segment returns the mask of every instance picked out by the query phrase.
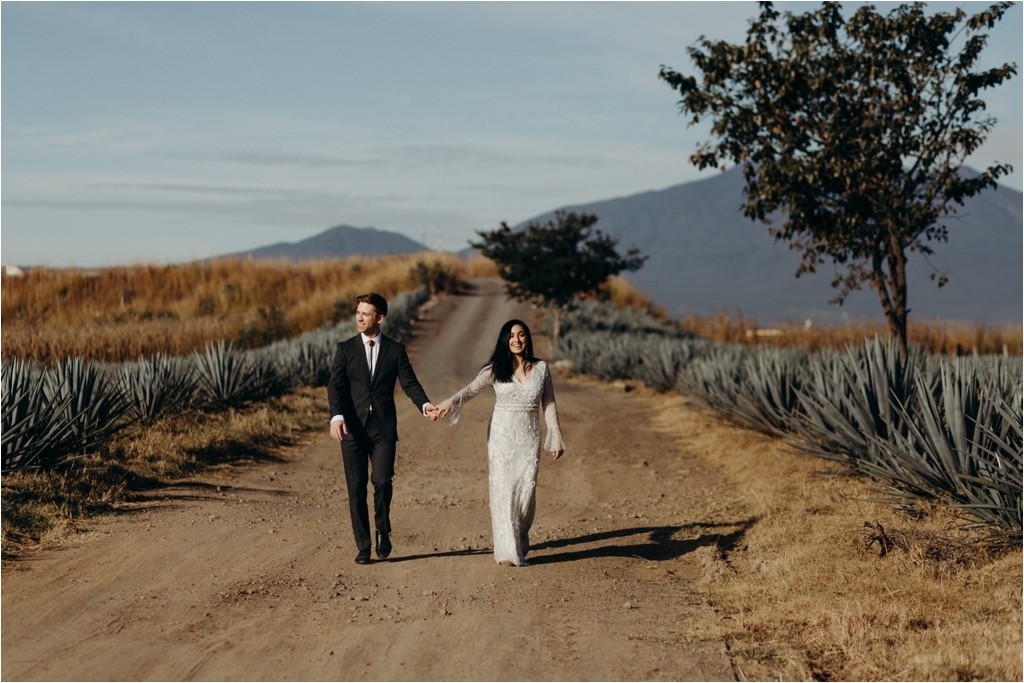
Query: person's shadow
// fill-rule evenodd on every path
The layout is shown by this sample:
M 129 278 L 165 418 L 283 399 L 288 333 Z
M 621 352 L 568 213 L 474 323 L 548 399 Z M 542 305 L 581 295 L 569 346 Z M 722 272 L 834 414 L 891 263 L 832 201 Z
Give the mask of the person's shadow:
M 682 526 L 659 526 L 626 528 L 543 542 L 530 547 L 529 563 L 535 565 L 602 557 L 633 557 L 651 561 L 661 561 L 679 558 L 701 547 L 714 546 L 726 551 L 733 549 L 756 520 L 754 517 L 743 520 L 719 523 L 699 523 Z M 696 528 L 703 530 L 697 538 L 677 539 L 673 537 L 682 530 Z M 539 551 L 597 544 L 593 547 L 548 554 L 534 554 Z M 630 539 L 636 536 L 645 537 L 634 542 L 618 543 L 614 541 Z M 715 532 L 716 528 L 728 532 Z
M 756 517 L 743 520 L 719 523 L 699 523 L 682 526 L 657 526 L 625 528 L 542 542 L 532 546 L 528 558 L 530 565 L 536 565 L 601 557 L 632 557 L 652 561 L 661 561 L 678 558 L 704 546 L 715 546 L 726 551 L 734 549 L 746 532 L 755 523 Z M 389 558 L 388 563 L 440 557 L 463 556 L 490 554 L 490 549 L 472 548 Z M 673 538 L 680 530 L 699 528 L 703 531 L 697 538 L 681 539 Z M 537 554 L 541 551 L 596 544 L 594 547 L 547 554 Z M 636 542 L 619 542 L 636 536 L 646 537 Z M 724 534 L 714 530 L 730 530 Z

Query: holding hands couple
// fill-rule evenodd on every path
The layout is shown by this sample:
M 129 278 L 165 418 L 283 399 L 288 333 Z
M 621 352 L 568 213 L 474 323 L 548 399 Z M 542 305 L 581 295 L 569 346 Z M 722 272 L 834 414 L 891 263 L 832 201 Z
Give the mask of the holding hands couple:
M 548 433 L 544 446 L 557 460 L 564 452 L 551 379 L 546 363 L 534 357 L 530 330 L 522 320 L 509 320 L 502 328 L 490 360 L 468 386 L 436 406 L 430 402 L 415 375 L 403 344 L 382 335 L 379 328 L 387 313 L 387 301 L 378 293 L 357 297 L 356 321 L 359 334 L 338 344 L 327 389 L 331 412 L 330 435 L 341 443 L 353 529 L 358 552 L 355 562 L 368 565 L 372 558 L 366 484 L 373 482 L 375 541 L 377 557 L 386 560 L 392 549 L 389 511 L 392 496 L 397 434 L 397 417 L 393 394 L 396 381 L 421 412 L 433 421 L 447 417 L 452 425 L 457 423 L 465 403 L 489 385 L 495 389 L 496 401 L 488 431 L 489 488 L 495 561 L 523 565 L 529 548 L 529 531 L 534 518 L 536 478 L 541 448 L 540 413 L 544 415 Z

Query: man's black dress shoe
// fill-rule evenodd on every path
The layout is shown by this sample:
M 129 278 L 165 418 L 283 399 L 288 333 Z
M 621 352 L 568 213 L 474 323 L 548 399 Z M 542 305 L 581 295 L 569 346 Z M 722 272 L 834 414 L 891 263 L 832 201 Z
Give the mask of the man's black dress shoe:
M 386 559 L 390 554 L 392 550 L 392 546 L 388 534 L 378 530 L 376 533 L 376 554 L 381 559 Z
M 371 555 L 369 549 L 365 550 L 360 550 L 355 558 L 355 562 L 358 564 L 371 564 Z

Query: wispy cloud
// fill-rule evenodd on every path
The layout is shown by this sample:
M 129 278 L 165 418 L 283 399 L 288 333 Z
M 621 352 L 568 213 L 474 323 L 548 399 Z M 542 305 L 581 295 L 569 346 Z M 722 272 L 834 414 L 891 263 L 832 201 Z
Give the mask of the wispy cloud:
M 504 149 L 467 144 L 463 145 L 408 145 L 366 148 L 350 156 L 315 154 L 243 152 L 216 157 L 205 156 L 198 158 L 219 159 L 234 163 L 259 166 L 294 166 L 308 168 L 342 168 L 371 169 L 459 167 L 517 168 L 543 166 L 607 166 L 620 162 L 613 155 L 587 154 L 570 147 L 545 153 Z
M 366 167 L 380 164 L 380 160 L 360 159 L 353 159 L 336 156 L 309 154 L 241 152 L 217 157 L 204 157 L 208 159 L 218 159 L 234 163 L 259 166 L 295 166 L 307 168 L 352 167 Z
M 209 185 L 174 183 L 93 183 L 85 186 L 90 188 L 105 189 L 136 190 L 144 190 L 175 193 L 208 195 L 267 196 L 294 196 L 308 193 L 308 190 L 301 190 L 266 187 L 253 187 L 218 185 Z

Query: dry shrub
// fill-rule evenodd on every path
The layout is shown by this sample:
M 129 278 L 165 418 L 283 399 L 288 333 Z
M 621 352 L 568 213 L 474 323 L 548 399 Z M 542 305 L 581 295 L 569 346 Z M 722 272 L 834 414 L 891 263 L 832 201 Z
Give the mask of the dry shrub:
M 464 267 L 465 273 L 465 277 L 499 277 L 499 272 L 497 264 L 493 261 L 477 253 L 469 257 Z
M 422 283 L 422 273 L 444 272 L 450 280 L 465 277 L 469 265 L 452 254 L 423 253 L 410 255 L 307 262 L 228 259 L 179 265 L 118 267 L 93 271 L 36 269 L 23 276 L 2 278 L 3 357 L 29 358 L 48 364 L 71 354 L 110 362 L 129 360 L 162 351 L 183 354 L 218 339 L 239 340 L 249 346 L 296 335 L 351 315 L 355 296 L 375 290 L 388 298 Z
M 663 310 L 655 306 L 651 299 L 637 289 L 622 276 L 612 276 L 601 287 L 596 298 L 603 301 L 607 301 L 619 308 L 629 307 L 648 312 L 662 319 L 668 318 Z
M 323 389 L 304 388 L 279 398 L 241 410 L 216 413 L 192 411 L 160 419 L 150 427 L 134 429 L 117 435 L 98 452 L 71 462 L 68 466 L 51 471 L 23 471 L 2 475 L 2 550 L 7 559 L 29 549 L 58 545 L 76 532 L 76 522 L 88 516 L 113 510 L 140 491 L 161 487 L 209 469 L 262 460 L 280 460 L 284 448 L 299 443 L 305 434 L 323 429 L 322 415 L 328 410 Z
M 724 475 L 721 493 L 728 513 L 712 513 L 701 522 L 726 524 L 740 516 L 756 519 L 732 548 L 703 548 L 695 554 L 703 576 L 687 586 L 715 610 L 713 618 L 684 620 L 690 639 L 725 642 L 741 679 L 868 680 L 1022 680 L 1022 565 L 1020 552 L 985 548 L 971 532 L 958 530 L 961 521 L 937 507 L 919 520 L 869 501 L 878 496 L 868 480 L 788 452 L 784 442 L 737 428 L 675 395 L 650 399 L 656 429 L 676 438 L 682 448 Z M 892 543 L 885 555 L 864 536 L 865 522 L 882 525 Z

